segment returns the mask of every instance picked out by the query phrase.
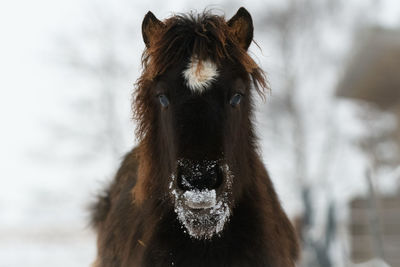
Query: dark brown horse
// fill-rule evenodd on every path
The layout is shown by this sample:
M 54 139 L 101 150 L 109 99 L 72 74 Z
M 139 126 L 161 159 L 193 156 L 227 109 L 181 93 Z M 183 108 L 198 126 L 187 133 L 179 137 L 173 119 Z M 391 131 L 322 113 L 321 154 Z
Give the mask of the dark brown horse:
M 262 95 L 267 86 L 263 72 L 248 54 L 247 49 L 253 40 L 253 26 L 251 16 L 243 7 L 230 20 L 208 13 L 174 16 L 161 22 L 150 12 L 145 16 L 142 26 L 143 37 L 146 47 L 143 56 L 143 72 L 138 81 L 133 106 L 138 125 L 137 134 L 140 145 L 127 154 L 112 184 L 93 207 L 93 223 L 98 233 L 98 255 L 94 267 L 168 266 L 250 266 L 293 267 L 298 256 L 297 240 L 292 226 L 282 209 L 267 172 L 258 154 L 252 114 L 252 99 L 255 90 Z

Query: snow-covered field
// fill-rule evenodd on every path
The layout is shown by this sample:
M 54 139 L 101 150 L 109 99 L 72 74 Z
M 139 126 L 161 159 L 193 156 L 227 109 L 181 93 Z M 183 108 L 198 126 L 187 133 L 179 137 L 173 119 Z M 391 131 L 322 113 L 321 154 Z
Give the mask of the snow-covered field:
M 3 229 L 0 233 L 1 238 L 0 247 L 0 266 L 4 267 L 31 266 L 58 266 L 62 267 L 79 266 L 88 266 L 94 260 L 95 254 L 94 239 L 93 234 L 88 231 L 77 228 L 71 228 L 64 226 L 58 228 L 26 229 L 17 228 L 15 229 Z

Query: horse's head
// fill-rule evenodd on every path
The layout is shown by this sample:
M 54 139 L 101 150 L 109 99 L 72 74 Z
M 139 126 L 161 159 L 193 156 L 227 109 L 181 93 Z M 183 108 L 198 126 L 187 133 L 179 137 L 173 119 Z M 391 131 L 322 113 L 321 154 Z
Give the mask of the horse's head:
M 140 167 L 147 174 L 146 180 L 139 180 L 135 191 L 143 191 L 161 196 L 163 191 L 171 202 L 179 220 L 191 236 L 199 239 L 210 238 L 221 231 L 229 218 L 234 204 L 245 189 L 252 163 L 249 155 L 254 152 L 255 140 L 251 120 L 252 100 L 252 84 L 257 89 L 266 87 L 263 72 L 246 52 L 253 38 L 253 26 L 251 16 L 244 8 L 240 8 L 236 15 L 227 21 L 222 17 L 204 13 L 199 15 L 175 16 L 161 22 L 150 12 L 145 16 L 142 27 L 143 38 L 147 47 L 143 57 L 144 71 L 139 81 L 135 104 L 135 110 L 139 123 L 138 131 L 147 160 L 152 161 L 152 166 Z M 147 181 L 156 177 L 159 181 Z

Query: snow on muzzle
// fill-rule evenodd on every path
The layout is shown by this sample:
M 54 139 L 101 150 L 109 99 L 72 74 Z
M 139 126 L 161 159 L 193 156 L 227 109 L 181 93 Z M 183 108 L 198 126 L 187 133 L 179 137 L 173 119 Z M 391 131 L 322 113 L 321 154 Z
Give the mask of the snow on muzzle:
M 197 239 L 208 239 L 222 231 L 231 214 L 231 193 L 232 177 L 227 164 L 222 163 L 222 160 L 206 160 L 198 161 L 182 159 L 177 162 L 176 172 L 171 175 L 170 188 L 170 192 L 173 197 L 174 203 L 174 209 L 181 224 L 189 235 Z
M 216 194 L 215 190 L 209 190 L 205 189 L 207 190 L 191 190 L 184 192 L 183 197 L 184 200 L 186 205 L 190 208 L 195 209 L 205 209 L 214 207 L 216 204 Z

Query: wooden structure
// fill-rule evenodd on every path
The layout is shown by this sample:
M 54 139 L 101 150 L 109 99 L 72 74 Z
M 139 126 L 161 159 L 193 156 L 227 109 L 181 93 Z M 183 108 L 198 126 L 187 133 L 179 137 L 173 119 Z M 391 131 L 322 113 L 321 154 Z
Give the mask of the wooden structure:
M 363 262 L 379 256 L 382 252 L 383 259 L 391 266 L 396 267 L 400 267 L 400 194 L 393 196 L 383 197 L 374 203 L 372 199 L 359 197 L 353 200 L 350 205 L 351 209 L 351 221 L 350 225 L 351 243 L 351 257 L 354 262 Z

